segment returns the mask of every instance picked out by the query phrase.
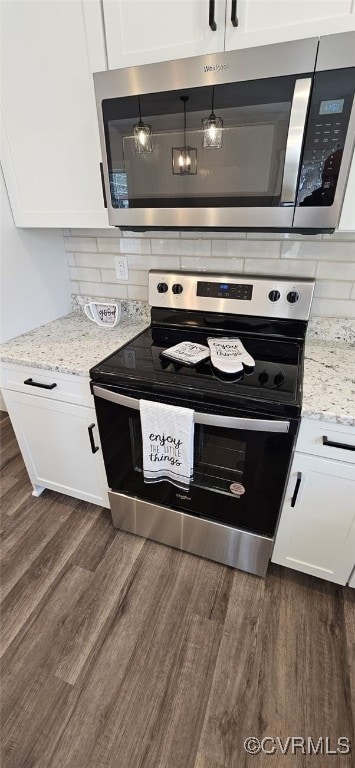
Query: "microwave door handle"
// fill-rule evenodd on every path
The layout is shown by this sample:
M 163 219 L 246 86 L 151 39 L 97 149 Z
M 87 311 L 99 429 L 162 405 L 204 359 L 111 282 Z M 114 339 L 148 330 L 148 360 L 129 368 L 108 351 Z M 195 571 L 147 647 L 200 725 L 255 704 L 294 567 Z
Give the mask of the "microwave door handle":
M 296 79 L 292 102 L 286 146 L 285 158 L 280 203 L 282 205 L 294 205 L 296 201 L 297 185 L 303 142 L 307 116 L 308 106 L 312 82 L 312 77 Z
M 279 433 L 288 433 L 290 424 L 290 421 L 282 421 L 234 417 L 230 417 L 216 414 L 202 413 L 194 411 L 194 423 L 209 426 L 213 426 L 231 429 L 236 429 L 254 431 L 259 431 Z M 106 389 L 97 385 L 93 385 L 93 394 L 105 400 L 136 410 L 140 410 L 140 400 Z

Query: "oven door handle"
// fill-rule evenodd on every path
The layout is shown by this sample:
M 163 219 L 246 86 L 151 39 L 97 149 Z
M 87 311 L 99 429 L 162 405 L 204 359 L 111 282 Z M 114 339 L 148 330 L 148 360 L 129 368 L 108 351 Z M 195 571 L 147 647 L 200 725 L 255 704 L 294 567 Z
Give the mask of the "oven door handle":
M 290 115 L 286 147 L 283 178 L 280 201 L 280 205 L 294 205 L 296 200 L 297 186 L 303 141 L 307 117 L 308 106 L 312 82 L 312 77 L 297 79 L 295 83 Z
M 194 423 L 209 426 L 213 426 L 231 429 L 236 429 L 254 431 L 259 431 L 279 433 L 288 433 L 290 424 L 290 421 L 283 421 L 233 417 L 224 416 L 216 414 L 204 413 L 194 411 Z M 140 410 L 140 400 L 106 389 L 97 385 L 93 385 L 93 392 L 95 396 L 119 405 L 136 410 Z

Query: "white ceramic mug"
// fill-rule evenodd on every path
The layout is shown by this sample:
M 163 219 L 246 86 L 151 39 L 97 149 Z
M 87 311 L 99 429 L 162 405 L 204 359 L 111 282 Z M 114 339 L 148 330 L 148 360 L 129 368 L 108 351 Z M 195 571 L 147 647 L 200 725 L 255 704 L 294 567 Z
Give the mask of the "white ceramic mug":
M 121 315 L 121 304 L 113 303 L 96 302 L 92 301 L 84 305 L 84 311 L 87 317 L 101 327 L 112 328 L 119 322 Z

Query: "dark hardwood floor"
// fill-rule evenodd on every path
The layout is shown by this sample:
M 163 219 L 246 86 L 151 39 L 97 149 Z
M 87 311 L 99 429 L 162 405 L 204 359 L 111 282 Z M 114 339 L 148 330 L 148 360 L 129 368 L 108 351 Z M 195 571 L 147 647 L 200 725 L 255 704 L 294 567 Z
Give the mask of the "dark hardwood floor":
M 1 485 L 2 593 L 1 598 L 2 768 L 263 768 L 284 766 L 332 768 L 349 768 L 354 764 L 355 746 L 353 723 L 355 688 L 355 591 L 271 565 L 265 580 L 114 530 L 107 510 L 49 491 L 35 499 L 7 416 L 1 413 Z M 306 755 L 299 747 L 294 754 L 247 754 L 242 745 L 247 737 L 285 739 L 292 737 L 330 738 L 329 748 L 336 749 L 338 736 L 352 739 L 351 755 Z

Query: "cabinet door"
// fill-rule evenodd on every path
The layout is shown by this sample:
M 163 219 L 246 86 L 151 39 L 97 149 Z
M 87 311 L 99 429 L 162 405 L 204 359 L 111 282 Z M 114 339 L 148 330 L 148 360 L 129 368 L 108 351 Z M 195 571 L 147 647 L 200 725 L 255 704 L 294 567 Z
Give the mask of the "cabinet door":
M 353 30 L 355 26 L 355 18 L 352 0 L 283 0 L 237 0 L 233 4 L 232 0 L 227 0 L 225 50 L 231 50 L 247 47 L 274 43 Z M 237 25 L 233 26 L 232 17 Z
M 108 507 L 107 485 L 94 409 L 63 402 L 50 400 L 42 396 L 28 395 L 4 389 L 3 394 L 9 414 L 26 466 L 32 484 L 73 496 L 90 502 Z M 93 454 L 88 429 L 93 422 L 95 426 L 92 431 L 95 447 L 99 445 L 99 450 Z
M 107 45 L 108 65 L 110 69 L 125 67 L 223 51 L 224 47 L 225 19 L 225 0 L 214 0 L 214 17 L 216 28 L 213 32 L 210 26 L 210 0 L 180 0 L 176 3 L 171 0 L 103 0 L 106 41 Z
M 355 150 L 354 152 L 352 162 L 345 193 L 339 226 L 339 231 L 355 231 Z
M 294 459 L 277 533 L 272 559 L 276 563 L 340 584 L 346 584 L 354 567 L 355 545 L 355 467 L 340 462 L 303 455 L 296 453 Z M 298 482 L 298 494 L 294 493 Z
M 16 225 L 26 227 L 104 227 L 109 224 L 103 201 L 99 164 L 101 160 L 92 70 L 106 67 L 104 39 L 99 0 L 15 0 L 3 0 L 2 5 L 2 163 L 11 205 Z

